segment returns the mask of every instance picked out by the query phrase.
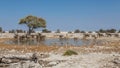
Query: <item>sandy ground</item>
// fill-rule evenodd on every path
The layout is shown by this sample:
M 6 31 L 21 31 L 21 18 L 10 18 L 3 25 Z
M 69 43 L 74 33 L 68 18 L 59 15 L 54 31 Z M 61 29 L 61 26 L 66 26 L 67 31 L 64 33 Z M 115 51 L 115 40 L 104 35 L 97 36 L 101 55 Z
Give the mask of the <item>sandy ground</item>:
M 66 62 L 59 63 L 58 65 L 51 67 L 54 68 L 114 68 L 112 67 L 117 68 L 119 68 L 120 66 L 120 65 L 116 66 L 118 65 L 115 65 L 114 60 L 116 57 L 116 55 L 118 59 L 120 56 L 119 54 L 112 53 L 110 54 L 96 53 L 89 53 L 87 54 L 80 54 L 76 56 L 65 57 L 63 56 L 57 55 L 53 55 L 48 58 L 46 58 L 46 60 L 53 61 L 58 61 L 59 58 L 59 62 L 60 61 L 64 60 Z M 48 68 L 50 68 L 49 66 Z
M 120 43 L 118 39 L 112 40 L 108 39 L 107 42 L 103 43 L 103 45 L 98 45 L 82 46 L 77 47 L 75 46 L 48 46 L 44 45 L 34 46 L 24 46 L 12 45 L 0 44 L 0 57 L 4 57 L 2 56 L 9 57 L 27 57 L 32 56 L 35 52 L 38 58 L 38 62 L 36 63 L 29 61 L 23 61 L 26 63 L 23 63 L 23 67 L 21 66 L 21 62 L 12 63 L 7 66 L 9 67 L 4 67 L 0 62 L 0 68 L 120 68 Z M 67 56 L 63 56 L 63 53 L 67 50 L 72 50 L 77 52 L 79 54 L 77 55 Z

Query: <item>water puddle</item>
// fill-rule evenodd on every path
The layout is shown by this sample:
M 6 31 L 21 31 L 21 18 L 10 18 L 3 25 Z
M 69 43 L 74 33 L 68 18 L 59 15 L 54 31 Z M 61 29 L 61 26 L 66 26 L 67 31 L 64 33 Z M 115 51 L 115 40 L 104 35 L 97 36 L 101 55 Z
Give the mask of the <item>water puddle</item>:
M 67 39 L 63 40 L 57 39 L 46 39 L 43 41 L 38 42 L 35 40 L 22 41 L 20 42 L 16 40 L 10 40 L 5 42 L 5 44 L 10 44 L 23 45 L 36 45 L 40 44 L 51 45 L 72 45 L 77 46 L 86 45 L 90 45 L 95 44 L 100 45 L 101 44 L 103 40 L 91 40 L 93 39 L 88 40 L 84 40 L 78 39 L 79 40 L 69 39 L 65 40 Z

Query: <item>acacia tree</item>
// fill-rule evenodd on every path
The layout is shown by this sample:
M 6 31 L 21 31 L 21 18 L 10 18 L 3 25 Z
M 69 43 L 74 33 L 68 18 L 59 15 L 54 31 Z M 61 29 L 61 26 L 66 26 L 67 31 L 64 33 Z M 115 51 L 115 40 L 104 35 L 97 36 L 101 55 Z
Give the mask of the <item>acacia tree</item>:
M 45 28 L 46 26 L 46 22 L 43 18 L 39 18 L 35 16 L 30 15 L 26 17 L 21 19 L 19 22 L 19 24 L 23 24 L 27 25 L 28 29 L 29 27 L 28 33 L 30 34 L 34 29 L 38 28 L 42 27 L 40 28 Z
M 0 27 L 0 32 L 2 32 L 2 27 Z
M 45 33 L 51 33 L 51 31 L 47 29 L 43 29 L 42 32 Z
M 57 28 L 56 33 L 60 33 L 61 32 L 59 28 L 58 30 Z
M 77 29 L 73 32 L 76 33 L 80 33 L 80 31 L 81 30 Z

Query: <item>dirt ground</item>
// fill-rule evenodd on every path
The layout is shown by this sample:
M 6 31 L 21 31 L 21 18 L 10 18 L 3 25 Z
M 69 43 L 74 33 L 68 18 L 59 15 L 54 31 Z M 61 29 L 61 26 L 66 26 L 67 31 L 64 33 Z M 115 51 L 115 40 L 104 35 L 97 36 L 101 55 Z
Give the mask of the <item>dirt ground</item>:
M 120 40 L 117 39 L 113 40 L 115 39 L 109 40 L 111 39 L 106 39 L 106 41 L 101 45 L 95 45 L 97 44 L 86 46 L 88 45 L 84 46 L 69 46 L 71 45 L 60 46 L 54 45 L 50 46 L 44 45 L 34 45 L 36 46 L 32 45 L 33 46 L 26 45 L 28 46 L 24 45 L 14 45 L 1 43 L 4 41 L 8 40 L 10 39 L 0 39 L 0 41 L 2 41 L 0 44 L 0 56 L 7 56 L 5 55 L 9 56 L 14 55 L 20 56 L 18 55 L 25 55 L 29 53 L 34 54 L 32 53 L 36 53 L 38 56 L 39 61 L 38 59 L 38 61 L 41 66 L 40 68 L 120 68 Z M 79 55 L 67 56 L 63 56 L 63 53 L 67 50 L 72 50 L 77 52 L 78 54 Z M 42 53 L 43 57 L 41 59 L 41 55 Z M 10 68 L 9 66 L 8 68 Z M 16 68 L 15 66 L 14 68 Z M 19 68 L 21 68 L 20 66 Z

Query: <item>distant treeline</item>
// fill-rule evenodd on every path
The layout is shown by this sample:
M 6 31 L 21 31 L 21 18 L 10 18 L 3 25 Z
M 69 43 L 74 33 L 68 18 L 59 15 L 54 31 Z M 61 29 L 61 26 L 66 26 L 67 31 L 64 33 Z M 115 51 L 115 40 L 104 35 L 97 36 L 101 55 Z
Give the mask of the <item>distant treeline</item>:
M 96 31 L 93 32 L 100 33 L 117 33 L 115 32 L 120 33 L 120 29 L 118 32 L 116 29 L 98 29 L 100 30 Z M 87 32 L 82 30 L 81 32 L 79 29 L 77 29 L 73 32 L 76 33 L 84 33 Z M 92 33 L 93 31 L 88 31 L 88 33 Z
M 97 33 L 120 33 L 120 30 L 112 29 L 100 29 L 97 31 L 88 31 L 88 33 L 96 32 Z M 21 29 L 19 29 L 13 30 L 15 29 L 7 31 L 10 33 L 26 33 L 29 32 Z M 77 29 L 73 31 L 68 31 L 68 33 L 86 33 L 86 31 Z M 51 33 L 52 31 L 47 29 L 43 29 L 42 32 L 43 33 Z M 54 32 L 56 33 L 60 33 L 63 32 L 59 29 L 58 29 Z M 1 26 L 0 28 L 0 32 L 5 33 L 5 32 L 2 28 Z M 35 31 L 32 31 L 32 33 L 35 33 Z

